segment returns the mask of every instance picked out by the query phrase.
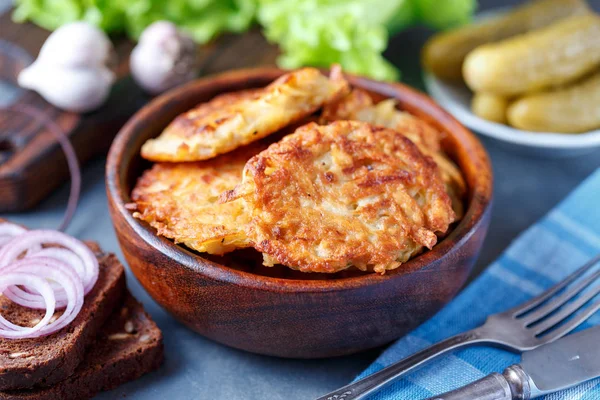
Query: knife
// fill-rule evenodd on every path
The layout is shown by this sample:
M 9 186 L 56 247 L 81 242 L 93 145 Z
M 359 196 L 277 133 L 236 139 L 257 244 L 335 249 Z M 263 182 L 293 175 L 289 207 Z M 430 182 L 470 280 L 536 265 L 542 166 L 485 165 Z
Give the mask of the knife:
M 569 388 L 594 378 L 600 377 L 600 326 L 596 326 L 565 337 L 555 342 L 539 347 L 534 350 L 523 353 L 521 363 L 513 365 L 504 370 L 502 374 L 494 373 L 466 386 L 444 394 L 432 397 L 427 400 L 527 400 Z

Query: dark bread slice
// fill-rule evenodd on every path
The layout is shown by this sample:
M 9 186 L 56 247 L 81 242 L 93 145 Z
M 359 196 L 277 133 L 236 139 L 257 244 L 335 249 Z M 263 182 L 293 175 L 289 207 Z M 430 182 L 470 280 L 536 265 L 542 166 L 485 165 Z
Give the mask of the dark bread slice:
M 122 302 L 125 291 L 125 276 L 123 266 L 113 254 L 100 254 L 100 249 L 96 243 L 86 243 L 95 252 L 100 264 L 98 280 L 93 289 L 86 295 L 84 304 L 80 312 L 73 322 L 61 330 L 49 336 L 32 339 L 0 339 L 0 390 L 6 390 L 48 386 L 65 379 L 71 375 L 84 358 L 87 349 L 93 342 L 107 319 Z M 33 321 L 43 316 L 44 310 L 34 310 L 19 306 L 0 295 L 0 312 L 4 317 L 17 324 L 31 326 Z
M 71 377 L 48 388 L 0 392 L 0 400 L 80 400 L 89 399 L 99 392 L 114 388 L 124 383 L 138 378 L 142 375 L 159 367 L 163 359 L 163 348 L 161 331 L 145 312 L 142 305 L 128 293 L 123 307 L 112 315 L 99 335 L 96 342 L 90 349 L 84 360 Z

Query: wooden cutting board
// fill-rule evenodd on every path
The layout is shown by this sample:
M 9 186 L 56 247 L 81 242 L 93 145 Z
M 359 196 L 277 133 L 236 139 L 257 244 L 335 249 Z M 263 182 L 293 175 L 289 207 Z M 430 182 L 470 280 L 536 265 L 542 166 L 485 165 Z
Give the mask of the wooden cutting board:
M 66 160 L 59 145 L 41 121 L 33 120 L 23 114 L 3 110 L 0 103 L 0 213 L 24 210 L 35 205 L 60 185 L 68 181 L 69 175 Z M 91 113 L 79 114 L 63 111 L 52 106 L 35 93 L 18 89 L 15 104 L 25 104 L 35 107 L 59 125 L 68 135 L 82 165 L 93 157 L 105 155 L 115 135 L 128 118 L 152 98 L 141 90 L 129 75 L 128 58 L 134 44 L 122 37 L 112 37 L 118 55 L 117 80 L 106 103 L 99 109 Z M 268 44 L 257 29 L 242 35 L 224 35 L 212 43 L 199 48 L 200 66 L 198 73 L 201 76 L 231 69 L 273 64 L 277 54 L 276 48 Z M 10 12 L 0 16 L 0 92 L 4 85 L 16 86 L 17 73 L 33 60 L 50 32 L 31 24 L 18 24 L 11 22 Z

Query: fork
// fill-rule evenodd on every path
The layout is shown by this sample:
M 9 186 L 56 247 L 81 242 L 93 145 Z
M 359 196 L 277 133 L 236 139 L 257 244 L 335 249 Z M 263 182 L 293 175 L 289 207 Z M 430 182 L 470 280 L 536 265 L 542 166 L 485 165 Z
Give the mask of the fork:
M 424 365 L 438 356 L 460 348 L 484 344 L 500 347 L 513 352 L 524 352 L 559 339 L 573 330 L 595 313 L 600 307 L 600 299 L 583 309 L 582 308 L 600 292 L 600 285 L 596 286 L 570 302 L 575 297 L 585 291 L 600 275 L 600 270 L 582 279 L 567 290 L 562 291 L 581 277 L 600 261 L 599 254 L 562 281 L 538 296 L 507 311 L 489 316 L 483 325 L 476 328 L 445 339 L 373 374 L 330 393 L 318 398 L 317 400 L 355 400 L 362 399 L 402 376 Z M 581 308 L 582 312 L 570 319 L 568 319 Z

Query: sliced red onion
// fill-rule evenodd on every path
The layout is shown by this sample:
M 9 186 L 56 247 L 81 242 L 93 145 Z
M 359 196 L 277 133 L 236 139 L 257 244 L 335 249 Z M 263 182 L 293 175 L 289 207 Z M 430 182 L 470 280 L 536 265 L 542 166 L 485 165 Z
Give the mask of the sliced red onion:
M 29 338 L 43 335 L 42 330 L 47 327 L 49 322 L 53 315 L 55 310 L 55 302 L 54 293 L 48 282 L 38 276 L 22 273 L 0 274 L 0 291 L 2 291 L 8 286 L 21 285 L 33 288 L 44 298 L 46 305 L 46 312 L 43 318 L 33 327 L 24 327 L 16 325 L 6 319 L 0 315 L 0 337 L 15 339 Z
M 76 255 L 80 263 L 75 263 L 73 258 L 68 259 L 60 255 L 61 259 L 65 261 L 75 269 L 80 275 L 84 289 L 84 294 L 87 294 L 93 287 L 97 281 L 99 269 L 98 262 L 91 250 L 80 241 L 61 232 L 48 230 L 35 230 L 24 233 L 13 239 L 0 249 L 0 272 L 8 265 L 18 259 L 22 253 L 36 246 L 48 245 L 52 244 L 62 246 Z M 34 257 L 36 253 L 28 253 L 28 257 Z M 51 249 L 43 249 L 42 252 Z
M 8 242 L 14 237 L 27 232 L 26 229 L 19 225 L 7 222 L 0 222 L 0 247 L 1 247 Z
M 43 336 L 56 332 L 73 321 L 81 309 L 84 301 L 83 288 L 79 277 L 74 270 L 67 265 L 55 259 L 38 257 L 39 258 L 28 258 L 20 260 L 6 267 L 4 271 L 9 272 L 17 272 L 26 273 L 52 280 L 61 285 L 64 291 L 58 294 L 62 295 L 61 303 L 66 308 L 62 314 L 57 320 L 40 330 L 37 336 Z M 32 294 L 22 291 L 18 295 L 12 291 L 17 287 L 12 285 L 11 288 L 4 291 L 4 295 L 16 303 L 31 308 L 43 308 L 40 303 L 44 301 L 39 294 Z
M 27 258 L 19 260 L 5 267 L 2 272 L 19 272 L 30 273 L 43 278 L 49 279 L 52 281 L 56 304 L 56 309 L 61 308 L 68 307 L 70 299 L 69 294 L 74 291 L 79 298 L 80 296 L 83 303 L 83 287 L 79 276 L 69 265 L 55 259 L 47 257 L 27 257 Z M 45 309 L 45 301 L 39 294 L 31 291 L 26 291 L 16 286 L 12 286 L 4 290 L 4 295 L 11 300 L 16 303 L 23 306 L 36 309 Z M 71 286 L 66 288 L 65 283 Z
M 62 262 L 72 268 L 81 279 L 85 276 L 85 267 L 81 259 L 73 252 L 69 250 L 62 248 L 54 247 L 49 248 L 45 248 L 41 250 L 27 255 L 26 258 L 32 258 L 45 257 L 54 259 Z M 51 286 L 57 289 L 61 287 L 55 284 L 51 282 Z
M 6 237 L 10 238 L 0 248 L 0 293 L 19 305 L 35 309 L 46 309 L 46 315 L 42 321 L 33 328 L 17 326 L 0 315 L 0 337 L 15 338 L 25 338 L 49 335 L 65 327 L 74 320 L 82 308 L 85 296 L 93 287 L 98 279 L 99 269 L 98 262 L 91 250 L 80 241 L 60 232 L 47 230 L 30 231 L 13 224 L 9 227 L 0 224 L 0 238 Z M 52 323 L 48 323 L 57 308 L 64 308 L 63 313 Z M 2 236 L 2 232 L 8 232 L 17 234 L 12 236 Z M 55 245 L 62 247 L 44 247 Z
M 16 236 L 21 234 L 27 232 L 27 229 L 19 225 L 13 223 L 7 222 L 0 222 L 0 236 Z
M 58 230 L 63 231 L 67 228 L 77 208 L 79 198 L 81 190 L 81 171 L 77 156 L 66 132 L 51 118 L 42 109 L 26 104 L 23 102 L 19 102 L 5 110 L 11 112 L 16 112 L 24 114 L 42 124 L 46 130 L 53 134 L 61 147 L 65 156 L 71 177 L 71 186 L 67 205 L 62 222 L 59 226 Z

